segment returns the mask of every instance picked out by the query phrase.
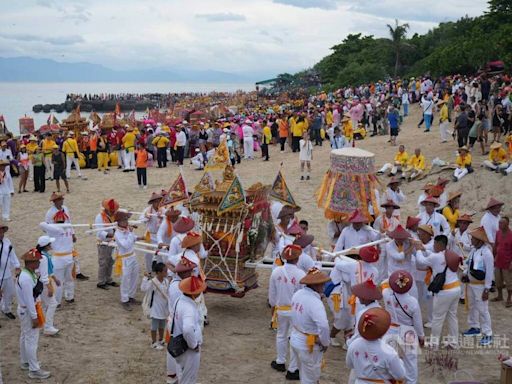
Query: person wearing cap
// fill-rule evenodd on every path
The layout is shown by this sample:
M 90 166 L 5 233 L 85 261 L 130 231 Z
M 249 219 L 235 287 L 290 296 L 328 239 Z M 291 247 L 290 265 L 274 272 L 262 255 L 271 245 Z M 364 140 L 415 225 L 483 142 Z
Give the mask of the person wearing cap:
M 297 235 L 293 241 L 293 244 L 300 246 L 302 250 L 302 253 L 297 264 L 300 269 L 302 269 L 306 274 L 308 270 L 316 265 L 317 255 L 315 248 L 313 246 L 314 236 L 303 232 L 305 233 Z M 303 227 L 299 225 L 301 228 Z
M 16 319 L 12 311 L 12 302 L 15 295 L 15 289 L 13 276 L 19 274 L 20 270 L 20 264 L 17 257 L 11 242 L 5 235 L 8 229 L 7 225 L 0 224 L 0 308 L 3 314 L 10 319 Z M 16 273 L 13 275 L 13 270 Z
M 179 216 L 179 217 L 174 224 L 172 229 L 174 233 L 169 244 L 169 255 L 173 255 L 182 254 L 185 248 L 182 243 L 185 238 L 189 232 L 193 230 L 195 226 L 195 222 L 191 218 L 184 216 Z
M 285 372 L 286 368 L 285 364 L 288 351 L 290 349 L 290 358 L 286 378 L 289 379 L 299 379 L 299 373 L 297 361 L 297 356 L 294 350 L 289 347 L 289 337 L 292 327 L 292 314 L 291 310 L 292 296 L 302 287 L 299 282 L 307 274 L 297 266 L 297 264 L 302 254 L 302 249 L 300 246 L 291 244 L 286 246 L 281 257 L 287 262 L 282 266 L 276 267 L 272 272 L 269 283 L 268 300 L 273 312 L 272 323 L 272 328 L 277 329 L 276 338 L 276 343 L 277 359 L 271 362 L 271 367 L 280 372 Z
M 0 160 L 0 201 L 3 221 L 10 221 L 11 199 L 12 195 L 14 195 L 14 187 L 12 177 L 8 169 L 9 162 L 5 160 Z
M 128 211 L 119 209 L 114 216 L 117 223 L 117 228 L 114 234 L 114 240 L 116 244 L 117 250 L 115 258 L 114 270 L 116 275 L 121 275 L 120 294 L 122 308 L 128 311 L 132 311 L 131 304 L 135 305 L 139 302 L 134 298 L 137 290 L 137 283 L 139 272 L 139 264 L 136 256 L 134 252 L 134 246 L 136 241 L 145 239 L 143 237 L 139 237 L 133 233 L 128 221 L 131 215 Z
M 152 139 L 152 145 L 156 147 L 157 153 L 157 157 L 156 155 L 158 166 L 158 168 L 166 167 L 167 163 L 167 149 L 169 145 L 170 140 L 165 136 L 163 132 L 159 132 L 157 136 Z
M 20 180 L 19 182 L 18 193 L 27 192 L 26 186 L 29 174 L 30 158 L 25 145 L 23 143 L 20 147 L 17 157 Z
M 418 353 L 417 349 L 418 345 L 423 346 L 425 337 L 422 319 L 422 313 L 417 298 L 410 294 L 411 288 L 415 285 L 413 277 L 409 271 L 403 270 L 398 270 L 390 274 L 388 282 L 389 287 L 382 290 L 385 308 L 391 316 L 391 324 L 388 334 L 393 336 L 397 340 L 398 344 L 405 352 L 402 357 L 406 373 L 405 378 L 405 383 L 417 383 L 418 379 L 418 364 L 417 357 Z
M 56 144 L 53 138 L 51 133 L 49 133 L 45 135 L 45 138 L 41 142 L 41 146 L 44 157 L 44 162 L 46 170 L 46 174 L 45 178 L 52 180 L 53 178 L 53 167 L 52 160 L 53 148 Z
M 79 156 L 80 154 L 77 142 L 74 136 L 74 131 L 69 131 L 66 139 L 63 143 L 62 147 L 62 151 L 66 156 L 66 177 L 69 179 L 71 176 L 71 168 L 72 164 L 74 165 L 80 179 L 82 176 L 79 164 Z
M 403 192 L 400 188 L 401 183 L 399 178 L 392 177 L 392 179 L 388 182 L 386 192 L 385 190 L 384 199 L 387 200 L 391 200 L 397 207 L 394 212 L 394 216 L 396 216 L 399 220 L 400 216 L 400 205 L 406 201 L 406 198 Z
M 495 199 L 492 196 L 485 208 L 485 212 L 480 221 L 480 226 L 484 228 L 488 239 L 489 244 L 493 247 L 496 239 L 496 234 L 499 229 L 499 222 L 501 218 L 500 213 L 504 203 Z
M 373 228 L 381 233 L 385 233 L 388 231 L 393 231 L 400 223 L 399 219 L 395 215 L 396 210 L 399 210 L 400 206 L 392 200 L 388 198 L 388 200 L 380 205 L 381 207 L 385 209 L 375 220 L 373 224 Z
M 122 138 L 121 141 L 124 153 L 123 159 L 124 161 L 124 167 L 123 172 L 135 171 L 135 152 L 136 136 L 131 126 L 126 127 L 126 132 Z
M 500 218 L 499 229 L 496 235 L 495 250 L 495 271 L 498 296 L 491 301 L 502 301 L 503 299 L 502 290 L 504 285 L 506 285 L 507 291 L 507 300 L 505 304 L 506 307 L 512 307 L 512 272 L 511 268 L 512 258 L 512 232 L 509 225 L 509 217 L 505 216 Z
M 398 151 L 395 155 L 393 165 L 389 163 L 384 164 L 382 168 L 377 172 L 378 175 L 382 175 L 389 170 L 391 170 L 390 173 L 391 176 L 395 176 L 399 171 L 402 172 L 405 170 L 408 162 L 409 156 L 405 149 L 405 145 L 399 145 Z
M 39 150 L 41 162 L 41 165 L 44 166 L 44 162 L 43 155 L 40 149 L 37 139 L 34 135 L 30 135 L 28 141 L 27 145 L 26 143 L 27 152 L 29 155 L 30 160 L 29 167 L 29 179 L 30 181 L 34 180 L 34 171 L 33 156 L 36 152 L 36 150 Z
M 0 146 L 0 161 L 5 161 L 9 164 L 6 168 L 6 172 L 10 173 L 10 163 L 15 159 L 13 154 L 10 148 L 8 148 L 7 143 L 6 141 L 1 141 Z
M 313 268 L 298 282 L 305 286 L 300 289 L 293 295 L 291 304 L 292 310 L 292 331 L 290 339 L 290 343 L 294 353 L 296 353 L 299 363 L 300 383 L 317 383 L 320 379 L 323 354 L 328 348 L 330 339 L 329 334 L 329 325 L 326 312 L 321 297 L 324 291 L 324 285 L 331 279 L 327 275 L 318 269 Z
M 442 335 L 442 331 L 445 320 L 447 320 L 447 331 L 446 344 L 451 347 L 456 348 L 458 345 L 458 321 L 457 316 L 458 304 L 461 292 L 461 284 L 458 275 L 459 266 L 461 263 L 461 258 L 458 254 L 446 249 L 448 241 L 446 235 L 439 235 L 434 238 L 434 243 L 433 252 L 426 251 L 424 246 L 420 244 L 416 244 L 417 251 L 415 255 L 417 266 L 431 268 L 433 277 L 440 273 L 445 273 L 445 281 L 441 290 L 433 296 L 433 314 L 431 327 L 431 345 L 437 348 Z
M 254 159 L 254 130 L 252 126 L 252 122 L 250 119 L 246 119 L 242 127 L 243 141 L 244 159 L 249 160 Z
M 298 233 L 303 233 L 301 228 L 293 225 L 297 223 L 295 221 L 295 209 L 290 206 L 277 202 L 271 202 L 271 209 L 273 217 L 275 212 L 278 212 L 277 216 L 277 220 L 274 221 L 274 237 L 272 240 L 272 249 L 271 253 L 274 261 L 274 265 L 279 258 L 280 252 L 283 250 L 284 246 L 293 242 L 293 237 Z M 289 232 L 290 229 L 295 229 L 299 231 L 292 236 Z
M 380 234 L 372 228 L 367 225 L 369 221 L 367 217 L 357 209 L 356 209 L 349 218 L 348 221 L 351 224 L 343 229 L 334 249 L 335 252 L 364 244 L 377 240 L 380 236 Z
M 386 343 L 382 342 L 381 339 L 389 330 L 391 323 L 391 316 L 385 309 L 379 308 L 370 308 L 361 314 L 357 326 L 360 336 L 351 343 L 346 354 L 346 366 L 354 371 L 355 382 L 357 384 L 394 382 L 404 379 L 406 375 L 404 364 L 394 349 Z M 380 369 L 375 369 L 377 364 Z
M 196 299 L 205 291 L 207 287 L 206 282 L 199 277 L 195 276 L 191 276 L 184 279 L 179 283 L 179 287 L 183 295 L 176 300 L 175 309 L 173 313 L 173 332 L 172 337 L 176 337 L 182 335 L 186 342 L 188 349 L 182 354 L 175 358 L 178 370 L 178 382 L 196 384 L 199 371 L 201 351 L 201 346 L 203 342 L 203 338 L 201 325 L 203 320 L 196 303 Z
M 394 272 L 398 270 L 406 270 L 412 274 L 416 268 L 414 261 L 414 257 L 416 250 L 408 232 L 400 225 L 395 230 L 387 233 L 388 236 L 393 240 L 385 245 L 385 252 L 388 262 L 386 267 L 380 270 L 385 269 L 386 273 L 386 278 Z M 417 298 L 418 296 L 416 285 L 413 285 L 411 292 L 412 295 Z
M 174 229 L 174 225 L 180 217 L 180 211 L 173 207 L 169 207 L 165 212 L 164 217 L 161 221 L 156 235 L 156 239 L 159 249 L 166 248 L 168 249 L 170 245 L 172 239 L 176 234 Z
M 489 154 L 487 160 L 483 161 L 482 166 L 490 170 L 498 173 L 502 170 L 506 170 L 509 166 L 507 160 L 508 156 L 506 152 L 502 147 L 502 144 L 498 142 L 491 143 Z
M 22 270 L 17 279 L 16 288 L 16 293 L 18 305 L 17 311 L 20 319 L 20 353 L 21 369 L 28 372 L 29 379 L 45 379 L 50 377 L 50 372 L 41 369 L 37 354 L 40 330 L 44 322 L 44 316 L 42 312 L 40 297 L 43 287 L 36 272 L 40 265 L 40 261 L 42 257 L 41 253 L 35 249 L 31 249 L 20 257 L 24 262 L 25 266 Z
M 491 317 L 489 311 L 489 293 L 492 286 L 494 275 L 494 259 L 492 251 L 488 245 L 489 241 L 483 227 L 479 227 L 470 231 L 471 241 L 473 247 L 466 262 L 464 274 L 462 280 L 467 283 L 467 298 L 469 311 L 468 316 L 468 324 L 470 328 L 464 333 L 464 336 L 478 336 L 482 335 L 480 342 L 480 346 L 486 346 L 492 344 L 492 338 Z
M 406 169 L 402 171 L 401 177 L 409 181 L 413 180 L 424 173 L 426 166 L 426 161 L 424 155 L 422 155 L 420 148 L 416 148 L 413 156 L 409 158 Z
M 448 236 L 451 231 L 450 226 L 448 222 L 444 216 L 436 211 L 440 204 L 436 198 L 430 196 L 421 202 L 421 204 L 425 209 L 425 211 L 419 214 L 417 218 L 420 218 L 420 225 L 431 225 L 434 231 L 434 236 L 441 234 Z
M 469 226 L 473 221 L 471 215 L 463 214 L 458 216 L 455 228 L 452 231 L 449 237 L 449 246 L 448 248 L 458 254 L 465 259 L 466 259 L 471 249 L 471 238 L 468 230 Z
M 443 215 L 446 219 L 450 226 L 451 232 L 455 229 L 460 212 L 459 213 L 460 198 L 463 193 L 459 191 L 457 192 L 451 192 L 447 199 L 447 204 L 442 210 Z
M 455 163 L 457 167 L 454 171 L 453 176 L 453 181 L 456 182 L 460 181 L 463 177 L 469 173 L 473 173 L 472 162 L 472 157 L 467 146 L 462 146 L 464 147 L 459 148 Z
M 40 265 L 38 270 L 43 287 L 43 291 L 41 296 L 45 319 L 44 329 L 43 334 L 50 336 L 55 336 L 60 330 L 54 327 L 54 316 L 58 304 L 55 295 L 55 288 L 62 283 L 54 276 L 53 259 L 51 253 L 51 245 L 56 239 L 45 235 L 39 237 L 36 247 L 37 251 L 41 252 L 42 257 L 40 261 Z
M 418 233 L 418 227 L 420 220 L 419 218 L 411 216 L 408 216 L 406 220 L 406 229 L 412 239 L 419 240 Z
M 98 257 L 98 279 L 97 288 L 108 290 L 109 286 L 116 287 L 120 285 L 112 280 L 112 269 L 114 261 L 112 257 L 114 249 L 113 239 L 115 230 L 111 228 L 106 228 L 96 233 Z M 114 198 L 102 200 L 101 211 L 95 216 L 95 224 L 110 227 L 114 225 L 115 221 L 115 215 L 119 208 L 119 204 Z
M 146 242 L 157 245 L 158 243 L 157 236 L 158 230 L 162 222 L 164 208 L 159 207 L 163 197 L 160 193 L 153 192 L 148 201 L 149 206 L 144 209 L 139 218 L 139 221 L 145 223 L 146 229 L 145 238 Z M 147 273 L 151 274 L 152 271 L 153 255 L 146 252 L 145 257 L 145 267 Z M 156 262 L 162 262 L 162 259 L 157 257 Z

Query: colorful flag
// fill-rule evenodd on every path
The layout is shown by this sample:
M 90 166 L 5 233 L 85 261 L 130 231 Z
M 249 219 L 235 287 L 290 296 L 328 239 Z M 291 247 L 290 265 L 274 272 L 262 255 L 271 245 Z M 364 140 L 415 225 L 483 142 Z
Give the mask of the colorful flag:
M 174 206 L 183 201 L 188 200 L 188 193 L 181 171 L 177 178 L 172 185 L 163 198 L 160 203 L 160 207 L 167 207 Z
M 194 203 L 198 202 L 199 199 L 202 194 L 214 191 L 215 187 L 214 180 L 210 172 L 205 172 L 199 182 L 195 187 L 193 192 L 190 198 L 190 203 Z
M 284 177 L 280 169 L 273 183 L 269 196 L 285 204 L 294 207 L 298 207 L 287 185 Z
M 221 215 L 232 210 L 239 208 L 243 204 L 245 204 L 245 192 L 237 175 L 233 180 L 217 209 L 217 215 Z

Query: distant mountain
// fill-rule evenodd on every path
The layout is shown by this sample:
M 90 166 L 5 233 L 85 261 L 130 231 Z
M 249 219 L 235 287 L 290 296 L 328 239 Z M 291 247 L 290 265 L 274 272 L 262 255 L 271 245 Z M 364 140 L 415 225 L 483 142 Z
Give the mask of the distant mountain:
M 0 58 L 0 81 L 11 82 L 186 82 L 208 82 L 233 83 L 254 82 L 262 79 L 257 74 L 238 74 L 209 70 L 202 71 L 158 68 L 137 70 L 114 70 L 101 65 L 84 62 L 76 63 L 67 63 L 46 59 L 37 59 L 28 57 Z

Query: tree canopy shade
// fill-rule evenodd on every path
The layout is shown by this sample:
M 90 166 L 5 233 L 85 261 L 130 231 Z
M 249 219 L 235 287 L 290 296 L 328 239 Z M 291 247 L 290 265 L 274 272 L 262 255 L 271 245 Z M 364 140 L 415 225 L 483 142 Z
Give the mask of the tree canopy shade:
M 390 38 L 376 38 L 372 36 L 364 36 L 360 33 L 350 34 L 340 43 L 331 48 L 332 53 L 321 60 L 309 70 L 301 72 L 302 78 L 306 72 L 315 73 L 324 88 L 331 89 L 381 80 L 393 76 L 416 76 L 428 73 L 434 76 L 453 74 L 453 73 L 470 74 L 485 66 L 488 61 L 502 60 L 508 69 L 512 63 L 512 0 L 490 0 L 488 10 L 484 15 L 474 18 L 464 17 L 455 22 L 444 22 L 422 35 L 415 33 L 409 38 L 405 37 L 409 26 L 395 21 L 395 25 L 388 25 Z M 290 84 L 299 84 L 296 74 Z

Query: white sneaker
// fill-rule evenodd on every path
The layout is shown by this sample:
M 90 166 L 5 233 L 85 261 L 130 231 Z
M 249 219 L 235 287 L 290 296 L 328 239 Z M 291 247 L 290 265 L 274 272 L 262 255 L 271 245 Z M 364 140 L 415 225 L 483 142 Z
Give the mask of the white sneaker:
M 147 190 L 147 186 L 143 186 L 143 190 Z
M 167 380 L 166 383 L 169 384 L 174 384 L 178 383 L 178 379 L 177 376 L 173 377 L 167 376 Z
M 346 351 L 348 350 L 348 345 L 346 343 L 345 341 L 342 347 L 343 350 Z
M 334 347 L 339 347 L 342 345 L 335 339 L 337 338 L 331 338 L 330 341 L 330 345 Z
M 163 346 L 158 343 L 160 342 L 154 342 L 156 343 L 152 343 L 151 346 L 154 349 L 159 350 L 163 350 Z
M 431 328 L 432 326 L 431 322 L 428 322 L 424 324 L 424 327 L 427 328 Z
M 59 329 L 54 328 L 56 327 L 53 327 L 49 328 L 45 328 L 43 333 L 48 336 L 52 336 L 56 335 L 59 331 Z
M 158 345 L 165 346 L 165 341 L 163 340 L 161 340 L 156 343 L 160 344 Z
M 50 373 L 49 371 L 45 371 L 41 369 L 37 370 L 39 371 L 29 371 L 29 375 L 28 373 L 29 378 L 34 379 L 45 379 L 49 378 L 51 374 Z
M 25 371 L 28 371 L 29 369 L 29 363 L 21 363 L 20 366 L 21 369 Z

